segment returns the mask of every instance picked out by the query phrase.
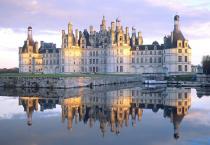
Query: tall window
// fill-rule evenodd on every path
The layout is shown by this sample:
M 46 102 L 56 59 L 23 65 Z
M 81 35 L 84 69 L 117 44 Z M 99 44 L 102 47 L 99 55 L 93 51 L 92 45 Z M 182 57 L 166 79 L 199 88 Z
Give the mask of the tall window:
M 139 58 L 137 58 L 137 63 L 139 63 Z
M 120 57 L 120 63 L 123 63 L 123 59 L 124 58 Z
M 150 63 L 152 63 L 152 57 L 150 57 Z
M 163 62 L 161 61 L 161 57 L 158 58 L 158 63 L 159 63 Z
M 189 71 L 188 70 L 188 68 L 186 64 L 185 66 L 185 72 Z
M 188 60 L 186 55 L 185 58 L 185 62 L 189 61 Z
M 182 65 L 178 65 L 178 71 L 182 71 Z
M 132 59 L 132 63 L 135 63 L 135 59 L 133 57 Z
M 180 41 L 178 44 L 179 47 L 182 47 L 182 43 Z
M 123 72 L 123 66 L 120 66 L 120 72 Z
M 178 56 L 178 62 L 182 62 L 182 56 Z

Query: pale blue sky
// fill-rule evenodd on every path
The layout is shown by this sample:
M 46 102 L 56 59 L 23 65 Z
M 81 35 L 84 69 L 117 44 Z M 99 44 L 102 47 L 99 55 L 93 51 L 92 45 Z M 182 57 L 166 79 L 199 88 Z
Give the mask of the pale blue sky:
M 49 42 L 55 42 L 59 48 L 61 44 L 61 30 L 66 29 L 69 21 L 71 21 L 74 28 L 78 28 L 82 30 L 89 27 L 89 25 L 93 25 L 96 30 L 98 30 L 103 15 L 105 15 L 108 25 L 118 17 L 119 17 L 124 27 L 127 26 L 131 27 L 135 26 L 137 30 L 142 32 L 145 44 L 151 43 L 155 40 L 157 40 L 161 43 L 164 36 L 169 34 L 173 29 L 173 16 L 178 13 L 181 17 L 181 28 L 183 33 L 188 40 L 192 49 L 192 64 L 199 64 L 201 61 L 202 55 L 210 54 L 210 1 L 208 0 L 149 0 L 70 0 L 18 0 L 0 0 L 0 67 L 18 67 L 18 47 L 23 45 L 23 43 L 27 36 L 26 32 L 29 25 L 33 26 L 33 33 L 34 39 L 38 41 L 43 40 Z

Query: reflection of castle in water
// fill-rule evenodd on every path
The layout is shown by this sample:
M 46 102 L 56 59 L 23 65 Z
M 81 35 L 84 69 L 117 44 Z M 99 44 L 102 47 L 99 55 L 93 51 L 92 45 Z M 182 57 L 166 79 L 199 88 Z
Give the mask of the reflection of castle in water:
M 73 122 L 77 123 L 82 121 L 92 127 L 94 123 L 98 121 L 100 125 L 100 129 L 103 135 L 109 127 L 112 133 L 119 134 L 122 127 L 124 126 L 128 127 L 130 122 L 135 128 L 137 120 L 141 121 L 144 109 L 150 109 L 154 112 L 158 112 L 159 108 L 164 111 L 164 117 L 170 118 L 171 122 L 173 123 L 174 129 L 174 137 L 177 138 L 179 137 L 179 130 L 180 124 L 184 116 L 186 115 L 191 104 L 191 89 L 181 88 L 157 88 L 153 89 L 137 88 L 133 88 L 131 89 L 124 89 L 115 91 L 111 91 L 100 93 L 89 94 L 82 96 L 77 96 L 69 98 L 50 98 L 28 97 L 20 97 L 20 104 L 23 105 L 24 109 L 27 113 L 28 121 L 28 125 L 32 125 L 32 113 L 38 110 L 38 104 L 40 104 L 41 111 L 48 109 L 56 108 L 56 104 L 60 104 L 62 109 L 62 121 L 67 120 L 68 128 L 70 130 L 73 126 Z

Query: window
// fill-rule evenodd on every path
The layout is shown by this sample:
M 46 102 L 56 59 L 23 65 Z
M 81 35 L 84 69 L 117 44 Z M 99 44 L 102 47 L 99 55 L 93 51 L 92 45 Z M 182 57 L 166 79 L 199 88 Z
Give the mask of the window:
M 89 59 L 89 64 L 92 64 L 92 59 Z
M 152 57 L 150 57 L 150 63 L 152 63 Z
M 182 99 L 182 93 L 178 93 L 178 99 Z
M 135 63 L 135 59 L 133 57 L 132 59 L 132 63 Z
M 189 61 L 188 60 L 186 55 L 185 58 L 185 62 Z
M 158 59 L 158 63 L 161 63 L 162 61 L 160 56 Z
M 186 41 L 185 44 L 185 48 L 189 46 L 188 45 Z
M 95 59 L 93 59 L 93 64 L 95 64 Z
M 178 44 L 179 47 L 182 47 L 182 43 L 180 41 Z
M 185 99 L 187 99 L 188 94 L 189 93 L 185 92 Z
M 120 63 L 123 63 L 123 59 L 124 58 L 120 57 Z
M 178 65 L 178 71 L 182 71 L 182 65 Z
M 143 63 L 143 58 L 141 58 L 141 63 Z
M 158 55 L 161 55 L 161 51 L 158 51 Z
M 152 55 L 152 51 L 150 51 L 150 55 Z
M 182 56 L 178 56 L 178 62 L 182 62 Z
M 98 59 L 96 59 L 96 64 L 98 64 Z
M 178 49 L 178 53 L 182 53 L 182 49 Z
M 188 53 L 188 51 L 189 50 L 185 49 L 185 53 Z
M 185 66 L 185 70 L 187 73 L 188 69 L 187 65 L 185 65 Z
M 137 58 L 137 63 L 139 63 L 139 58 Z
M 120 72 L 123 72 L 123 66 L 120 66 Z

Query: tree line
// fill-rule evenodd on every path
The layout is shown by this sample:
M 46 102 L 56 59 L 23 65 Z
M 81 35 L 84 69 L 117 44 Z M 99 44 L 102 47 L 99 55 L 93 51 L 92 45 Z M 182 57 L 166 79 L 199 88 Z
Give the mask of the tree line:
M 203 72 L 205 74 L 210 74 L 210 55 L 205 55 L 207 56 L 203 56 L 202 60 Z

